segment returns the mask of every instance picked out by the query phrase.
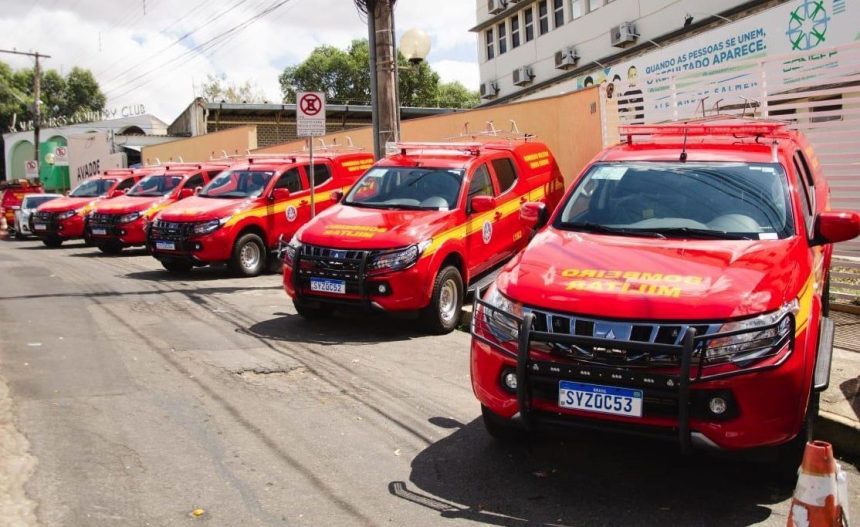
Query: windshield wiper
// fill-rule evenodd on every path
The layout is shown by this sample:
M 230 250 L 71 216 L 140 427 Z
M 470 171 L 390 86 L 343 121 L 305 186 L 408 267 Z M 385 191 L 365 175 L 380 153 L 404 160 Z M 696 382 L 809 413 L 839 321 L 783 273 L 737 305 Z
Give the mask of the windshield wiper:
M 651 230 L 637 229 L 618 227 L 614 227 L 588 222 L 563 222 L 557 226 L 565 230 L 571 230 L 602 234 L 623 235 L 658 238 L 667 238 L 662 233 Z
M 729 233 L 731 232 L 717 230 L 686 227 L 668 227 L 664 228 L 655 228 L 649 229 L 649 231 L 672 237 L 676 236 L 706 239 L 752 240 L 757 239 L 750 234 Z
M 350 201 L 348 202 L 344 202 L 345 205 L 354 206 L 364 208 L 368 208 L 386 210 L 437 210 L 434 208 L 423 207 L 419 205 L 374 203 L 356 202 Z

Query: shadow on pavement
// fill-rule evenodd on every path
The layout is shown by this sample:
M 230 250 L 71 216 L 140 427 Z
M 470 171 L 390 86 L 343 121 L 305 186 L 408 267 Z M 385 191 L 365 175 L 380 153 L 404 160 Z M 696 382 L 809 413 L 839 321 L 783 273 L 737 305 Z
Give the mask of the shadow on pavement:
M 183 281 L 187 282 L 221 280 L 239 277 L 232 274 L 226 266 L 208 266 L 196 268 L 186 273 L 175 273 L 162 269 L 134 272 L 126 274 L 127 278 L 131 279 L 162 282 L 167 281 Z
M 145 248 L 125 249 L 120 253 L 116 254 L 107 254 L 103 253 L 97 248 L 93 246 L 93 252 L 77 253 L 70 256 L 74 257 L 93 258 L 109 258 L 126 257 L 149 256 L 148 252 Z
M 841 391 L 850 405 L 856 416 L 860 419 L 860 376 L 842 382 L 839 387 Z
M 382 342 L 390 342 L 405 341 L 425 336 L 413 328 L 411 321 L 394 319 L 385 316 L 362 313 L 337 313 L 332 319 L 308 320 L 298 315 L 277 312 L 278 317 L 252 325 L 246 331 L 249 335 L 278 341 L 332 345 L 342 344 L 371 345 Z
M 414 458 L 409 482 L 394 481 L 389 484 L 389 492 L 400 499 L 437 511 L 442 518 L 461 518 L 491 525 L 660 525 L 747 525 L 763 521 L 772 515 L 766 505 L 780 502 L 790 497 L 793 489 L 778 486 L 772 473 L 760 464 L 731 459 L 721 459 L 700 454 L 684 460 L 672 445 L 638 439 L 589 433 L 537 437 L 520 444 L 503 444 L 489 438 L 480 419 L 461 425 L 449 419 L 433 418 L 430 422 L 444 428 L 459 427 L 456 432 L 428 447 Z

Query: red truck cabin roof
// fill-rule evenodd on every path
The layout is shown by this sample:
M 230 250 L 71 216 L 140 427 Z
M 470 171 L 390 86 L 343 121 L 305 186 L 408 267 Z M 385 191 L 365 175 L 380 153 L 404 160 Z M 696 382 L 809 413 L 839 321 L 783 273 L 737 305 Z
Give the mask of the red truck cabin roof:
M 481 159 L 486 155 L 501 152 L 510 152 L 514 158 L 523 160 L 527 166 L 520 168 L 530 168 L 535 169 L 550 163 L 547 146 L 543 143 L 531 141 L 493 141 L 491 142 L 466 142 L 444 143 L 438 142 L 397 143 L 396 147 L 400 151 L 378 162 L 376 166 L 401 166 L 408 165 L 455 169 L 461 169 L 466 168 L 475 161 Z

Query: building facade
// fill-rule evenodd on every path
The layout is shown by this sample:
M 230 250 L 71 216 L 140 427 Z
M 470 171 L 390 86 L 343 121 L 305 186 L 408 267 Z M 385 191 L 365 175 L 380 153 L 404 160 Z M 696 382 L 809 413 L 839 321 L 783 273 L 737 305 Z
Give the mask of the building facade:
M 737 60 L 761 58 L 777 54 L 843 44 L 857 39 L 857 31 L 835 31 L 852 17 L 847 0 L 721 0 L 717 2 L 706 0 L 477 0 L 477 24 L 472 30 L 478 34 L 482 103 L 493 104 L 525 98 L 545 97 L 612 81 L 634 82 L 637 78 L 712 66 L 714 60 Z

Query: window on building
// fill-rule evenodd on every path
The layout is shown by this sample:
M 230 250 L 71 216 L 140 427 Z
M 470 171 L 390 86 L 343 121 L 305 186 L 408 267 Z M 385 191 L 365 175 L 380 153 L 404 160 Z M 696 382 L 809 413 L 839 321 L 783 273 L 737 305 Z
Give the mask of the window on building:
M 588 11 L 590 12 L 595 10 L 603 6 L 605 2 L 603 1 L 605 0 L 588 0 L 589 4 L 589 8 Z
M 586 14 L 586 2 L 589 0 L 571 0 L 571 9 L 572 19 L 577 19 L 581 17 Z
M 487 60 L 491 60 L 495 57 L 494 48 L 494 40 L 493 29 L 491 28 L 486 31 L 486 52 Z
M 543 0 L 538 3 L 539 31 L 539 35 L 543 35 L 549 32 L 549 21 L 548 0 Z
M 513 49 L 519 47 L 520 43 L 520 32 L 519 15 L 514 15 L 510 18 L 511 26 L 511 48 Z
M 497 25 L 498 43 L 498 51 L 499 55 L 506 53 L 507 49 L 507 33 L 506 22 L 503 21 Z
M 564 24 L 565 20 L 564 13 L 564 0 L 553 0 L 554 29 L 560 27 Z
M 533 15 L 534 15 L 532 7 L 528 7 L 524 12 L 523 17 L 524 17 L 525 33 L 525 41 L 528 42 L 532 41 L 534 38 L 534 22 Z

